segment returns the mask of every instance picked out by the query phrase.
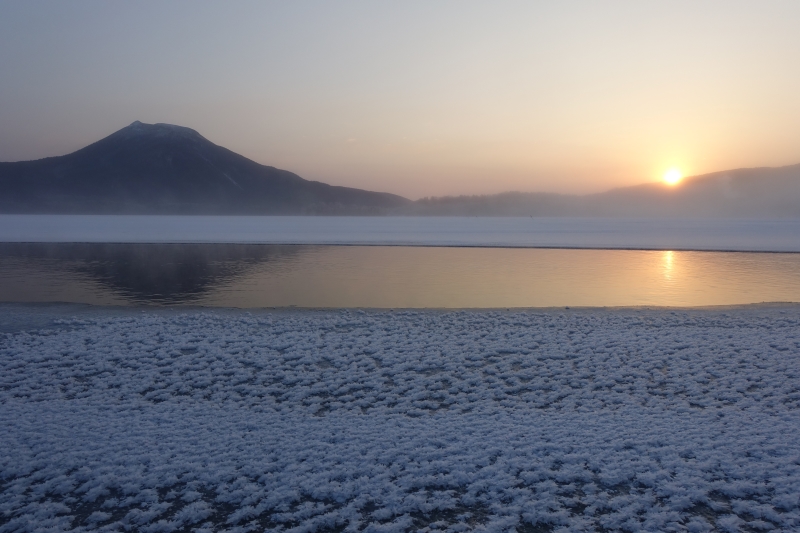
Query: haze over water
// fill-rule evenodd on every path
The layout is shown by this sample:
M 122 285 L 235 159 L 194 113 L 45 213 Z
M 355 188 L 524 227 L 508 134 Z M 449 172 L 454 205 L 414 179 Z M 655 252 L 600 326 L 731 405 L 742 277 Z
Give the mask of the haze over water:
M 395 5 L 354 2 L 333 6 L 320 2 L 281 4 L 144 3 L 135 7 L 101 2 L 8 4 L 0 8 L 0 121 L 0 162 L 42 158 L 79 149 L 130 123 L 129 132 L 74 168 L 70 180 L 62 179 L 62 167 L 12 174 L 28 164 L 3 166 L 24 192 L 5 209 L 14 213 L 43 175 L 50 176 L 55 199 L 55 204 L 30 204 L 35 217 L 0 216 L 0 242 L 228 242 L 230 227 L 241 241 L 264 244 L 363 244 L 639 248 L 665 251 L 620 251 L 343 248 L 312 246 L 233 248 L 214 244 L 169 259 L 134 246 L 110 248 L 33 248 L 2 257 L 4 299 L 229 305 L 484 307 L 572 305 L 701 305 L 796 300 L 796 256 L 694 253 L 680 250 L 797 251 L 797 168 L 789 166 L 778 172 L 772 203 L 758 197 L 768 182 L 757 172 L 738 181 L 724 173 L 690 195 L 693 175 L 736 168 L 790 165 L 798 162 L 800 34 L 795 30 L 800 8 L 792 2 L 744 2 L 598 3 L 579 0 L 551 5 L 516 2 L 407 2 Z M 177 207 L 204 179 L 222 191 L 221 183 L 257 202 L 281 197 L 272 188 L 256 199 L 227 171 L 243 158 L 210 160 L 194 149 L 202 145 L 207 152 L 232 151 L 312 180 L 418 197 L 522 191 L 586 194 L 623 186 L 659 182 L 659 193 L 648 197 L 623 194 L 596 210 L 604 216 L 650 217 L 648 221 L 565 219 L 474 221 L 468 218 L 383 220 L 205 219 L 56 218 L 37 214 L 61 211 L 68 193 L 87 196 L 74 213 L 82 214 L 108 197 L 88 198 L 113 175 L 129 179 L 111 190 L 144 190 L 138 180 L 160 169 L 173 169 L 155 182 L 171 184 L 178 175 L 196 180 L 174 194 Z M 113 159 L 133 139 L 159 139 L 173 134 L 184 141 L 130 152 L 132 161 Z M 533 203 L 508 214 L 584 213 Z M 654 209 L 681 196 L 686 191 L 688 211 Z M 696 231 L 684 215 L 722 217 Z M 183 128 L 152 127 L 139 121 L 195 127 L 211 140 Z M 300 201 L 291 213 L 315 212 Z M 256 172 L 248 160 L 239 181 Z M 200 176 L 199 170 L 219 166 L 218 173 Z M 670 223 L 655 219 L 666 212 L 675 217 Z M 171 264 L 185 265 L 179 274 L 168 272 Z M 162 200 L 155 191 L 145 207 Z M 710 209 L 715 199 L 727 209 Z M 621 213 L 630 205 L 642 213 Z

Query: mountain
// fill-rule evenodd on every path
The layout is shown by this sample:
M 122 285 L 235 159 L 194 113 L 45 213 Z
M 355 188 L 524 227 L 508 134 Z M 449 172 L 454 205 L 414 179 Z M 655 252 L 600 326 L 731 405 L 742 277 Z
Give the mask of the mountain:
M 491 216 L 704 217 L 800 217 L 800 165 L 775 168 L 738 169 L 689 178 L 676 187 L 653 183 L 617 189 L 598 194 L 584 195 L 509 192 L 495 195 L 425 198 L 414 202 L 397 195 L 329 185 L 304 179 L 288 171 L 262 165 L 208 141 L 193 129 L 173 125 L 134 123 L 99 141 L 68 155 L 24 162 L 0 163 L 0 213 L 205 214 L 281 214 Z
M 676 187 L 655 183 L 615 189 L 603 193 L 587 195 L 563 195 L 557 194 L 510 192 L 493 195 L 427 198 L 417 201 L 405 209 L 419 215 L 506 216 L 582 216 L 605 217 L 747 217 L 751 218 L 800 217 L 800 165 L 782 167 L 738 169 L 688 178 Z
M 409 200 L 396 195 L 336 186 L 306 180 L 290 172 L 259 164 L 209 141 L 192 129 L 166 124 L 144 124 L 137 121 L 101 140 L 71 154 L 32 161 L 0 163 L 0 213 L 226 214 L 377 214 L 411 204 Z

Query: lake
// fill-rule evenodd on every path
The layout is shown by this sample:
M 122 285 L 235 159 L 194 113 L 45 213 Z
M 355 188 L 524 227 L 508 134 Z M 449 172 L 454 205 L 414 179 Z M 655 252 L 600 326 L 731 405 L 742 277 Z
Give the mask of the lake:
M 0 243 L 0 302 L 69 302 L 103 305 L 140 305 L 253 307 L 492 308 L 574 306 L 700 306 L 779 302 L 800 302 L 800 253 L 773 253 L 641 250 L 446 247 L 220 244 L 196 243 Z

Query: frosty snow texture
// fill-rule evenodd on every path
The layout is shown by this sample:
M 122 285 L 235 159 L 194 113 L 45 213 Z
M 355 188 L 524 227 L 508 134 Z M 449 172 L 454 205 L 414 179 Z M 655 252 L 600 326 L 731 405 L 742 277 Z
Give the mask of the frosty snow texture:
M 264 313 L 194 312 L 68 321 L 57 329 L 5 334 L 0 343 L 0 531 L 372 531 L 681 531 L 798 530 L 800 526 L 800 308 L 722 311 L 408 312 L 309 311 Z

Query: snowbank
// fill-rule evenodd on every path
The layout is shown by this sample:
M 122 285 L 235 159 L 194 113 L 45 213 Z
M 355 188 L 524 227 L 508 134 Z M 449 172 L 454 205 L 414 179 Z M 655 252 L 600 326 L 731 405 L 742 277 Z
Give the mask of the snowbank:
M 135 531 L 211 530 L 346 531 L 512 531 L 736 531 L 742 527 L 796 531 L 800 526 L 800 440 L 800 307 L 719 311 L 656 311 L 382 312 L 326 311 L 235 313 L 222 311 L 79 317 L 50 329 L 4 333 L 0 345 L 0 531 L 74 530 Z

